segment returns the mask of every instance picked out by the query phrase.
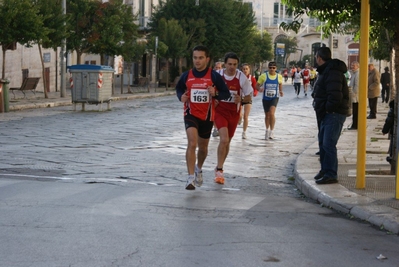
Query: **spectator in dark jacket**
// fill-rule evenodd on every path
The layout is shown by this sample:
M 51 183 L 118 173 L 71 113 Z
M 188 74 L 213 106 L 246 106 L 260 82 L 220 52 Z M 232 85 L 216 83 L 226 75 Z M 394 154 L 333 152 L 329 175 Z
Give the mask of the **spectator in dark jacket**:
M 343 125 L 347 116 L 349 108 L 349 92 L 346 79 L 344 73 L 347 73 L 347 66 L 343 61 L 336 59 L 331 59 L 331 50 L 327 47 L 320 47 L 316 54 L 316 61 L 319 66 L 317 69 L 319 73 L 318 79 L 315 85 L 314 94 L 314 108 L 316 112 L 316 116 L 320 127 L 318 135 L 318 140 L 319 144 L 321 169 L 318 174 L 314 177 L 317 184 L 329 184 L 338 182 L 337 176 L 338 166 L 337 150 L 336 146 L 340 137 Z
M 389 136 L 388 136 L 390 140 L 389 151 L 388 150 L 389 156 L 385 159 L 390 163 L 391 163 L 393 154 L 393 141 L 394 121 L 394 108 L 395 110 L 394 100 L 391 100 L 389 104 L 390 109 L 387 115 L 387 117 L 383 126 L 382 132 L 384 135 L 388 133 L 389 133 Z
M 381 97 L 382 95 L 382 103 L 386 102 L 387 104 L 390 96 L 390 76 L 389 69 L 390 68 L 386 67 L 384 68 L 385 72 L 381 74 L 381 77 L 380 82 L 382 86 Z

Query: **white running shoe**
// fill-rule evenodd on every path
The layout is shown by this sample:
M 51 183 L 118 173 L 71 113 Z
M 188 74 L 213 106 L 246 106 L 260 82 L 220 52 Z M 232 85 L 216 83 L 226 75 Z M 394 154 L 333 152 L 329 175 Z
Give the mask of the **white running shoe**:
M 247 139 L 246 132 L 242 132 L 242 139 Z
M 265 139 L 268 140 L 269 138 L 269 132 L 270 131 L 266 130 L 265 135 Z
M 195 169 L 195 184 L 197 187 L 201 187 L 203 183 L 203 177 L 202 170 L 200 170 L 197 166 L 196 164 Z
M 274 139 L 274 131 L 271 130 L 269 133 L 269 139 Z
M 219 136 L 219 133 L 217 129 L 215 127 L 212 134 L 213 137 L 215 137 Z
M 187 180 L 186 186 L 185 189 L 188 190 L 195 190 L 195 186 L 194 181 L 195 180 L 194 176 L 190 175 Z

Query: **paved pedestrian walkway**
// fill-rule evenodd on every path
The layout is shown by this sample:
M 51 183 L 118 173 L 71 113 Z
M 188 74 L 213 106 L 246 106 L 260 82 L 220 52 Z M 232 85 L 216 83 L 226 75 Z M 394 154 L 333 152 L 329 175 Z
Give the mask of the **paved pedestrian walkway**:
M 48 98 L 45 97 L 43 92 L 38 92 L 34 93 L 30 91 L 26 91 L 26 98 L 23 93 L 18 91 L 14 91 L 15 95 L 11 93 L 9 95 L 9 111 L 14 111 L 27 109 L 40 108 L 52 107 L 59 106 L 65 106 L 72 105 L 71 89 L 67 89 L 64 97 L 61 97 L 61 92 L 48 92 Z M 166 95 L 171 95 L 175 94 L 174 88 L 168 88 L 167 91 L 165 87 L 159 88 L 135 87 L 131 87 L 130 92 L 126 86 L 122 90 L 120 87 L 116 87 L 113 92 L 112 97 L 111 106 L 113 101 L 125 100 L 134 99 L 156 97 Z M 79 102 L 77 106 L 81 105 Z
M 319 150 L 317 141 L 307 149 L 298 157 L 295 168 L 296 185 L 303 194 L 319 202 L 323 205 L 348 215 L 351 218 L 357 218 L 368 222 L 384 230 L 397 234 L 399 233 L 399 200 L 395 200 L 395 175 L 390 175 L 390 166 L 386 160 L 388 153 L 389 144 L 388 135 L 383 135 L 382 130 L 389 108 L 387 103 L 378 103 L 378 119 L 367 120 L 367 126 L 366 133 L 367 137 L 366 154 L 366 185 L 365 189 L 356 189 L 355 185 L 356 181 L 357 157 L 357 141 L 358 131 L 354 130 L 348 130 L 352 120 L 351 117 L 347 119 L 337 147 L 339 164 L 338 176 L 339 184 L 317 185 L 314 179 L 320 168 L 319 159 L 320 158 L 314 154 Z
M 323 205 L 348 215 L 348 216 L 366 221 L 384 230 L 397 234 L 399 233 L 399 200 L 395 200 L 395 175 L 389 175 L 390 166 L 386 160 L 389 143 L 387 135 L 383 136 L 381 132 L 388 110 L 388 104 L 378 103 L 378 118 L 374 120 L 367 120 L 366 173 L 366 189 L 355 189 L 357 152 L 357 131 L 351 131 L 347 129 L 352 119 L 348 118 L 338 144 L 339 170 L 339 184 L 316 185 L 313 177 L 319 170 L 320 165 L 316 154 L 319 145 L 315 142 L 299 155 L 295 167 L 295 179 L 297 187 L 306 196 L 319 202 Z M 67 90 L 65 98 L 60 96 L 60 92 L 51 92 L 46 99 L 41 91 L 35 94 L 28 92 L 25 99 L 22 93 L 16 92 L 16 96 L 10 95 L 9 108 L 10 112 L 27 109 L 72 105 L 71 91 Z M 115 88 L 112 101 L 175 95 L 174 89 L 156 88 L 132 88 L 131 93 L 125 87 L 122 93 L 120 88 Z

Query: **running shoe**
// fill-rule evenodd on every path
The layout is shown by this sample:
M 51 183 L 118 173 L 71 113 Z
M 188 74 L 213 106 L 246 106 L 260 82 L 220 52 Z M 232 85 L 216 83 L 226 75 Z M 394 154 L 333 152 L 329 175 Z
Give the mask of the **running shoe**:
M 195 184 L 197 187 L 201 187 L 203 183 L 203 179 L 202 170 L 200 170 L 196 165 L 195 168 Z
M 274 139 L 274 131 L 270 131 L 269 134 L 269 139 Z
M 265 135 L 265 139 L 268 140 L 269 138 L 269 132 L 270 131 L 266 130 Z
M 215 183 L 222 184 L 223 186 L 224 182 L 223 170 L 219 170 L 215 169 L 215 180 L 214 178 Z
M 186 186 L 185 189 L 188 190 L 195 190 L 195 186 L 194 181 L 195 180 L 194 176 L 190 175 L 187 180 Z
M 219 133 L 217 129 L 215 127 L 212 134 L 213 137 L 215 137 L 219 136 Z
M 247 139 L 246 132 L 242 132 L 242 139 Z

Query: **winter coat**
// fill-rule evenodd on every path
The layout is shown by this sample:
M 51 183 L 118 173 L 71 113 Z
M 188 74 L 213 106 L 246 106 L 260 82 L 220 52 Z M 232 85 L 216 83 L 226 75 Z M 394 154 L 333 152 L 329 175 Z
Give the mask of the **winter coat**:
M 381 74 L 381 78 L 380 81 L 383 88 L 389 88 L 390 80 L 390 73 L 388 72 L 383 72 L 385 73 Z
M 376 69 L 372 69 L 374 70 L 369 71 L 368 80 L 368 98 L 375 98 L 380 96 L 380 75 Z
M 352 89 L 352 103 L 358 103 L 358 97 L 359 79 L 359 70 L 355 70 L 357 71 L 352 71 L 349 85 Z
M 394 114 L 394 100 L 391 100 L 389 104 L 390 109 L 387 115 L 385 122 L 383 126 L 382 132 L 383 134 L 387 134 L 388 133 L 393 134 L 394 124 L 394 119 L 395 121 Z
M 319 74 L 315 86 L 313 94 L 314 98 L 314 107 L 318 121 L 321 121 L 324 117 L 326 113 L 332 113 L 334 112 L 345 115 L 348 113 L 350 100 L 349 99 L 349 92 L 346 79 L 344 74 L 347 72 L 347 67 L 345 63 L 338 59 L 332 59 L 317 68 Z

